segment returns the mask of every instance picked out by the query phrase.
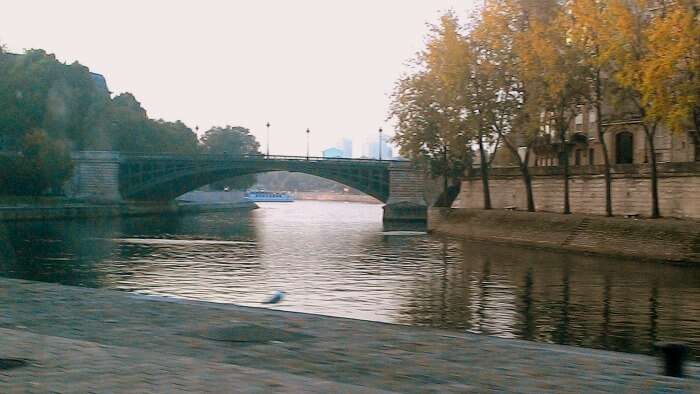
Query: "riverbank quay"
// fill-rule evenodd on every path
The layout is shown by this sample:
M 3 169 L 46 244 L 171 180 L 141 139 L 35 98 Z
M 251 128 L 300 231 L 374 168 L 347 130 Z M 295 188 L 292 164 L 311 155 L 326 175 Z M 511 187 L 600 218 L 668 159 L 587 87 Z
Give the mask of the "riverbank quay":
M 0 222 L 7 221 L 42 220 L 62 220 L 140 216 L 170 214 L 181 214 L 207 212 L 213 212 L 242 209 L 254 209 L 258 206 L 251 201 L 237 202 L 230 202 L 197 203 L 181 202 L 149 203 L 141 202 L 106 203 L 73 201 L 69 202 L 56 202 L 44 201 L 36 204 L 0 204 Z
M 149 297 L 127 293 L 0 278 L 0 357 L 24 360 L 27 366 L 0 371 L 0 392 L 204 392 L 508 392 L 700 392 L 700 364 L 688 363 L 686 370 L 688 377 L 683 379 L 660 376 L 661 362 L 653 357 L 496 338 L 458 332 L 387 324 L 230 305 Z
M 432 208 L 429 212 L 428 225 L 429 231 L 471 240 L 497 242 L 524 246 L 616 257 L 685 263 L 700 263 L 700 222 L 695 220 L 606 217 L 576 214 L 569 215 L 541 212 L 530 212 L 503 210 Z
M 293 194 L 297 200 L 326 201 L 351 202 L 355 203 L 378 204 L 382 204 L 382 202 L 368 195 L 356 194 L 311 192 L 297 192 Z

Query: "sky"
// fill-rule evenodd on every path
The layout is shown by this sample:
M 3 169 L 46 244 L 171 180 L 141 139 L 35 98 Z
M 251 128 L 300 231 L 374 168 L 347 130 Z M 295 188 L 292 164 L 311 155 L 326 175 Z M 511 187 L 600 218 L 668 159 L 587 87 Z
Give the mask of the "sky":
M 266 150 L 266 122 L 270 123 L 270 154 L 306 155 L 306 128 L 310 129 L 310 148 L 312 156 L 336 144 L 342 138 L 352 138 L 355 157 L 359 156 L 367 142 L 376 140 L 380 126 L 388 136 L 393 134 L 392 122 L 387 120 L 389 97 L 395 82 L 408 68 L 407 63 L 423 46 L 428 30 L 427 23 L 434 23 L 449 8 L 465 19 L 477 0 L 219 0 L 180 1 L 176 0 L 131 0 L 111 1 L 79 0 L 3 0 L 1 6 L 0 41 L 9 51 L 18 52 L 32 48 L 44 49 L 66 62 L 78 61 L 106 77 L 109 88 L 113 93 L 132 92 L 152 117 L 184 122 L 193 129 L 198 125 L 200 134 L 212 126 L 231 125 L 249 127 Z

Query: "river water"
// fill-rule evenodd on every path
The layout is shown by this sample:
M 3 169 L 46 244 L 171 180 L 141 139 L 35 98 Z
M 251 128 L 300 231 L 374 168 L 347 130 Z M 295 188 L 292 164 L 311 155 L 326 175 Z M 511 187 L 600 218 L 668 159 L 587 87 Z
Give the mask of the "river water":
M 331 202 L 298 201 L 290 204 L 268 202 L 255 211 L 81 221 L 0 223 L 0 276 L 126 291 L 136 293 L 257 306 L 278 289 L 287 293 L 283 302 L 272 307 L 278 309 L 422 326 L 431 326 L 504 337 L 639 353 L 651 353 L 654 341 L 683 340 L 700 351 L 700 268 L 575 255 L 493 244 L 469 242 L 424 234 L 383 228 L 380 205 Z

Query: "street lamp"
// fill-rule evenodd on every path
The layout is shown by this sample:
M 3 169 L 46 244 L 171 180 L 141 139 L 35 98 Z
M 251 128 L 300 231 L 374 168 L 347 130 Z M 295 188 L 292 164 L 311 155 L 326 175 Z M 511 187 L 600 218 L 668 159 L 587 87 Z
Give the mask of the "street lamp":
M 268 121 L 266 125 L 267 131 L 267 137 L 266 141 L 267 143 L 266 154 L 267 158 L 269 158 L 270 152 L 269 148 L 270 142 L 270 124 Z
M 310 157 L 309 140 L 310 130 L 308 127 L 306 131 L 307 139 L 307 159 L 308 161 Z
M 379 131 L 379 138 L 378 153 L 379 151 L 378 157 L 381 162 L 382 158 L 382 135 L 383 129 L 380 127 L 378 131 Z

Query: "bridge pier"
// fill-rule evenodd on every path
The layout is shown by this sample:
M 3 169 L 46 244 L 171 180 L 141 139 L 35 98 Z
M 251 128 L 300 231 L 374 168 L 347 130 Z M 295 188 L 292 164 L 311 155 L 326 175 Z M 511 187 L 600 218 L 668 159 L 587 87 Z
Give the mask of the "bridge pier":
M 408 163 L 401 163 L 389 165 L 389 197 L 383 209 L 383 218 L 384 222 L 401 221 L 423 222 L 427 221 L 427 211 L 428 205 L 426 201 L 425 191 L 426 181 L 424 172 Z
M 71 156 L 75 166 L 73 176 L 65 185 L 66 195 L 71 198 L 98 201 L 118 202 L 122 200 L 119 181 L 121 156 L 118 152 L 108 151 L 81 151 L 79 152 L 73 152 Z

